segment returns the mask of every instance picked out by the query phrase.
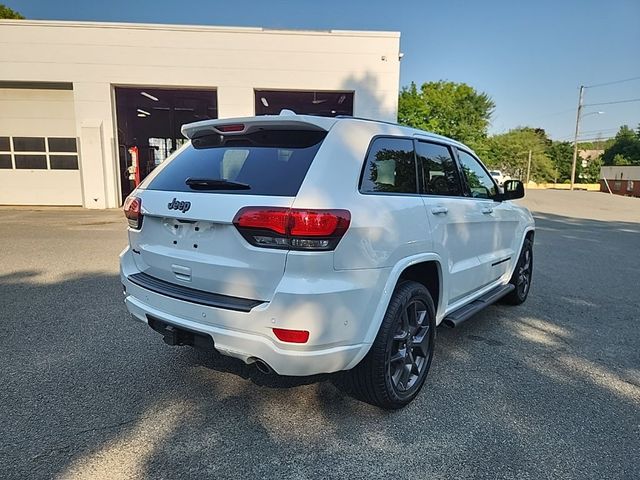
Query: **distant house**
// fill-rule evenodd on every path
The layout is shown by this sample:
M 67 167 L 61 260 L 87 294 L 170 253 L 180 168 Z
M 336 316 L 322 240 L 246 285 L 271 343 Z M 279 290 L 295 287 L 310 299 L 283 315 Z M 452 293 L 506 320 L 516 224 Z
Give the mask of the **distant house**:
M 600 191 L 605 192 L 609 192 L 609 188 L 613 194 L 628 196 L 640 197 L 640 166 L 607 166 L 601 167 L 600 178 Z
M 579 157 L 583 160 L 591 161 L 592 160 L 599 158 L 604 152 L 604 150 L 600 149 L 590 149 L 588 150 L 579 150 L 578 153 Z

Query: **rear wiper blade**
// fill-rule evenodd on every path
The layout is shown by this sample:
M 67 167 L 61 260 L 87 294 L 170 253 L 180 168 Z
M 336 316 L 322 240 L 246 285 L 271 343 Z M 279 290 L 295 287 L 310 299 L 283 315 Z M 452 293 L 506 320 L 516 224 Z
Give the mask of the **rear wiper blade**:
M 187 178 L 185 182 L 190 188 L 197 190 L 245 190 L 251 188 L 249 184 L 231 181 L 223 179 L 194 178 Z

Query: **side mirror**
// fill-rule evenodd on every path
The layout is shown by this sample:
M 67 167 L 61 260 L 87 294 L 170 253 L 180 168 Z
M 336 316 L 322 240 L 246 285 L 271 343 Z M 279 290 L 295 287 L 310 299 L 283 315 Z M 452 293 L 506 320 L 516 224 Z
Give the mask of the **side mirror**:
M 503 193 L 499 193 L 494 200 L 501 201 L 519 199 L 524 197 L 525 193 L 524 186 L 522 182 L 518 180 L 505 180 L 503 184 Z

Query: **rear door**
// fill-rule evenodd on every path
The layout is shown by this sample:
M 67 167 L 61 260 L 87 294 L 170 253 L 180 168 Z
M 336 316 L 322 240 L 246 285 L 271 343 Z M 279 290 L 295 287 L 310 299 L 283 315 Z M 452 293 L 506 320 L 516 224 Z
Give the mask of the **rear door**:
M 196 138 L 152 173 L 135 193 L 142 201 L 143 222 L 141 230 L 130 230 L 130 243 L 139 271 L 159 279 L 208 292 L 266 301 L 270 300 L 284 272 L 287 250 L 261 248 L 250 245 L 240 234 L 233 224 L 234 217 L 241 208 L 248 206 L 290 207 L 310 166 L 326 135 L 326 131 L 298 129 L 277 130 L 264 127 L 245 133 L 227 135 L 216 133 Z
M 445 144 L 435 143 L 430 141 L 416 140 L 416 151 L 423 203 L 429 220 L 434 250 L 443 260 L 442 268 L 446 268 L 448 275 L 446 297 L 449 305 L 470 294 L 482 285 L 482 267 L 478 256 L 482 253 L 481 243 L 486 243 L 479 238 L 482 228 L 477 224 L 484 220 L 478 212 L 474 201 L 464 196 L 464 189 L 459 170 L 454 160 L 452 147 Z

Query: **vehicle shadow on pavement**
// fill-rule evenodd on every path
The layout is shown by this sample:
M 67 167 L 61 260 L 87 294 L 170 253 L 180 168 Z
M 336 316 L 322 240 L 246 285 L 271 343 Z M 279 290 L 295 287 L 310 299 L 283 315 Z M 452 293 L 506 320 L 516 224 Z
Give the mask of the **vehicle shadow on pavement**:
M 179 354 L 185 356 L 186 361 L 190 361 L 194 364 L 219 372 L 232 374 L 247 380 L 256 385 L 272 388 L 289 388 L 316 383 L 330 379 L 333 375 L 323 374 L 303 377 L 281 376 L 274 374 L 266 374 L 258 370 L 254 364 L 247 364 L 240 360 L 222 355 L 215 350 L 195 349 L 188 347 L 175 347 L 174 352 L 180 350 Z
M 436 355 L 426 385 L 416 401 L 401 411 L 385 412 L 351 398 L 335 386 L 331 375 L 301 379 L 266 376 L 233 359 L 164 344 L 160 336 L 141 323 L 131 320 L 123 304 L 118 275 L 98 273 L 50 278 L 30 269 L 0 276 L 1 323 L 0 352 L 1 371 L 0 410 L 3 420 L 0 442 L 0 471 L 4 478 L 157 478 L 180 477 L 231 478 L 370 478 L 394 475 L 423 478 L 638 478 L 637 450 L 640 385 L 637 305 L 630 305 L 629 298 L 637 298 L 637 282 L 628 280 L 626 272 L 640 272 L 638 224 L 581 220 L 549 215 L 537 216 L 534 281 L 530 298 L 522 307 L 492 306 L 456 330 L 438 328 Z

